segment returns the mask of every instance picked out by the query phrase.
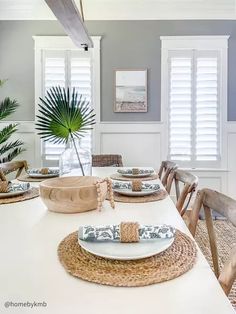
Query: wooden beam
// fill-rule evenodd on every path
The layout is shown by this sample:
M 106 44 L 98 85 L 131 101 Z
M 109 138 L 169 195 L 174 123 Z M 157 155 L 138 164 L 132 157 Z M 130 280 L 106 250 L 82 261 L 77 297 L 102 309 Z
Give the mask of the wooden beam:
M 63 27 L 68 36 L 71 38 L 78 48 L 93 48 L 93 43 L 83 22 L 79 11 L 74 1 L 75 0 L 45 0 L 45 1 Z

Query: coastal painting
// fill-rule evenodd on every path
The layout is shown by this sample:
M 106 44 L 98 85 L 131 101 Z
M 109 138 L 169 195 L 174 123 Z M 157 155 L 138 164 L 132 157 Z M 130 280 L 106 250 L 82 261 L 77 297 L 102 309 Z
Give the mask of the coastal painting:
M 115 95 L 114 108 L 114 112 L 147 112 L 147 70 L 115 70 Z

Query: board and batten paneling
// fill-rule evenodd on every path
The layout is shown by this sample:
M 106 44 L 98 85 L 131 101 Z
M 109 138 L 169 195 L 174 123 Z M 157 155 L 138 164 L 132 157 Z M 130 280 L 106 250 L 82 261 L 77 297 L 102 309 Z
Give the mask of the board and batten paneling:
M 99 154 L 112 153 L 122 154 L 125 166 L 151 166 L 158 170 L 161 160 L 166 159 L 166 149 L 164 125 L 161 123 L 97 123 L 95 131 L 94 153 Z M 236 138 L 236 123 L 227 123 L 225 128 L 226 134 L 227 165 L 224 169 L 186 169 L 199 177 L 199 188 L 208 187 L 223 192 L 236 199 L 236 152 L 235 148 Z M 39 138 L 35 131 L 35 126 L 33 121 L 20 121 L 17 132 L 13 135 L 12 140 L 18 138 L 24 141 L 26 150 L 18 159 L 26 159 L 29 163 L 31 167 L 40 167 Z M 7 121 L 0 123 L 0 128 L 10 123 L 14 123 L 18 121 Z

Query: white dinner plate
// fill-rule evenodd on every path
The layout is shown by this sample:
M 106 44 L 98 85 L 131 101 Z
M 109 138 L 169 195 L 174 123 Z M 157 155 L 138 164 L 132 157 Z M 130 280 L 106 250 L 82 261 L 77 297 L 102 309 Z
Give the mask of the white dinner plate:
M 147 190 L 137 191 L 133 191 L 130 189 L 114 189 L 113 187 L 113 191 L 123 195 L 132 196 L 145 196 L 150 195 L 158 191 L 160 190 L 148 189 L 150 190 L 145 189 Z
M 95 255 L 105 258 L 119 260 L 135 260 L 150 257 L 157 254 L 162 252 L 172 245 L 174 241 L 174 236 L 173 238 L 150 240 L 144 240 L 137 243 L 131 243 L 109 242 L 93 242 L 85 241 L 78 239 L 79 243 L 83 249 Z
M 60 175 L 58 174 L 54 174 L 56 173 L 52 174 L 48 174 L 32 173 L 28 173 L 28 176 L 32 178 L 50 178 L 57 177 Z
M 21 195 L 30 190 L 31 188 L 30 186 L 28 189 L 19 191 L 10 192 L 4 193 L 0 193 L 0 198 L 4 198 L 16 196 Z
M 134 174 L 130 174 L 118 173 L 124 177 L 133 178 L 142 178 L 151 176 L 155 174 L 154 172 L 150 173 L 146 173 L 138 174 L 132 175 Z

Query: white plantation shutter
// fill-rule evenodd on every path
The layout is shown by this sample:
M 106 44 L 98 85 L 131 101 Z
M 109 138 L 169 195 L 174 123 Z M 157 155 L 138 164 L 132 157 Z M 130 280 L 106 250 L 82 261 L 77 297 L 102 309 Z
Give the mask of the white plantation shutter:
M 42 61 L 44 75 L 43 80 L 43 95 L 45 95 L 48 89 L 54 86 L 68 87 L 72 88 L 75 87 L 79 94 L 81 94 L 83 98 L 91 104 L 92 95 L 91 94 L 91 79 L 92 75 L 91 70 L 91 56 L 90 52 L 61 50 L 60 51 L 46 50 L 43 54 L 43 63 Z M 49 166 L 54 166 L 58 164 L 59 157 L 65 148 L 65 144 L 55 144 L 48 142 L 42 142 L 43 164 Z M 87 132 L 81 141 L 81 147 L 91 150 L 91 132 Z
M 191 162 L 214 161 L 219 160 L 219 91 L 219 57 L 216 51 L 210 51 L 183 50 L 179 51 L 169 51 L 169 132 L 169 157 L 171 160 Z

